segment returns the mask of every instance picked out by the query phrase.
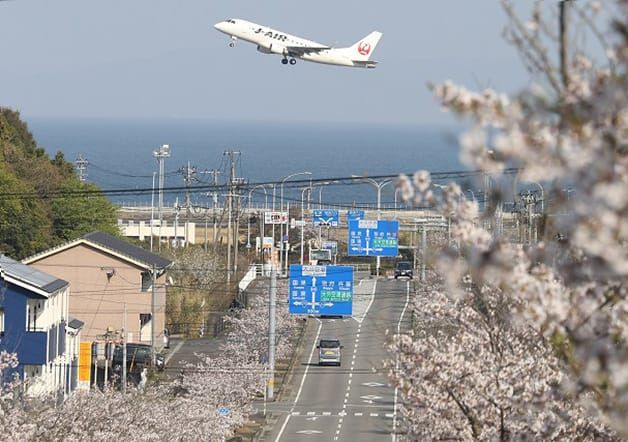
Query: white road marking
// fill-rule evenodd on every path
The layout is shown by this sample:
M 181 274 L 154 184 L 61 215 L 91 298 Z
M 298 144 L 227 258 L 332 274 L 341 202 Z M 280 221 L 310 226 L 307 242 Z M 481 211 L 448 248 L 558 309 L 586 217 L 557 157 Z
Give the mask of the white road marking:
M 369 416 L 372 417 L 378 417 L 378 413 L 370 413 Z
M 398 391 L 398 387 L 395 387 L 394 396 L 393 419 L 393 430 L 391 436 L 392 442 L 396 442 L 396 434 L 397 420 L 396 416 L 397 412 Z M 408 280 L 406 287 L 406 301 L 397 324 L 397 334 L 400 334 L 401 323 L 403 319 L 404 315 L 409 303 L 410 284 Z M 399 359 L 397 356 L 395 367 L 395 371 L 397 371 L 399 367 Z
M 314 411 L 310 412 L 307 412 L 307 414 L 308 416 L 312 416 L 316 414 L 316 412 L 312 412 Z
M 303 434 L 307 435 L 320 434 L 322 433 L 322 431 L 316 430 L 300 430 L 295 432 L 297 433 L 295 434 Z
M 320 334 L 322 327 L 322 322 L 317 318 L 315 318 L 319 323 L 316 336 L 314 340 L 306 368 L 304 372 L 302 380 L 293 404 L 291 411 L 294 411 L 294 407 L 295 407 L 301 394 L 304 383 L 309 370 Z M 287 425 L 292 414 L 290 412 L 286 418 L 279 432 L 275 441 L 278 442 L 280 439 Z
M 386 384 L 378 382 L 367 382 L 361 384 L 362 386 L 371 387 L 381 387 L 386 386 Z
M 325 416 L 330 416 L 331 414 L 331 412 L 322 412 L 322 415 Z
M 292 412 L 291 415 L 295 416 L 299 416 L 300 414 L 300 412 L 296 411 L 297 412 Z
M 389 418 L 393 418 L 394 416 L 394 414 L 392 413 L 389 413 L 385 414 L 385 417 Z
M 363 416 L 363 413 L 359 412 L 357 412 L 353 414 L 355 415 L 353 416 L 359 417 Z

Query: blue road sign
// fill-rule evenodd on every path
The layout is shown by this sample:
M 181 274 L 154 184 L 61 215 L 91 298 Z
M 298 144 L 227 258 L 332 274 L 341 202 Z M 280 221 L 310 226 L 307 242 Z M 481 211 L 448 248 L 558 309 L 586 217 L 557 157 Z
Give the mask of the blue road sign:
M 323 226 L 338 227 L 339 221 L 339 214 L 338 210 L 313 210 L 312 216 L 313 226 Z
M 290 265 L 290 274 L 289 311 L 292 314 L 335 315 L 352 316 L 353 272 L 353 266 L 312 266 Z
M 347 221 L 358 219 L 364 219 L 365 215 L 365 211 L 363 210 L 348 210 L 347 213 Z
M 377 220 L 348 220 L 349 228 L 348 251 L 348 256 L 397 256 L 398 252 L 398 237 L 399 221 Z

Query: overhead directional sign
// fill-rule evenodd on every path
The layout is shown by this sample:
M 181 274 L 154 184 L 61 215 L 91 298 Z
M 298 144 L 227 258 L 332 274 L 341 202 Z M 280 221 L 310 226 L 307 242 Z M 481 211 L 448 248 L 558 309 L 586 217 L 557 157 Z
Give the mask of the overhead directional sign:
M 339 214 L 338 210 L 313 210 L 312 216 L 313 226 L 323 226 L 338 227 L 339 221 Z
M 364 219 L 365 215 L 365 211 L 363 210 L 348 210 L 347 213 L 347 220 Z
M 294 314 L 305 314 L 339 316 L 352 316 L 353 284 L 353 266 L 312 266 L 290 265 L 290 274 L 289 313 Z
M 348 252 L 348 256 L 397 256 L 398 252 L 398 238 L 399 222 L 386 220 L 349 220 L 349 229 Z

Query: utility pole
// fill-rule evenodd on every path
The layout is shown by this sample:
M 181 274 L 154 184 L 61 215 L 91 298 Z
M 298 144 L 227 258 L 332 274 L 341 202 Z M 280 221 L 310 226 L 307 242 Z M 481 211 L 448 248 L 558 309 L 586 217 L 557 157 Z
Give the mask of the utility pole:
M 217 169 L 211 169 L 211 170 L 199 172 L 205 174 L 210 174 L 212 177 L 212 185 L 214 188 L 212 192 L 208 192 L 205 196 L 212 196 L 213 204 L 212 214 L 213 216 L 213 243 L 214 251 L 216 250 L 217 236 L 217 220 L 216 213 L 218 202 L 218 195 L 217 191 L 218 183 L 218 176 L 221 172 Z M 207 252 L 207 217 L 206 215 L 205 226 L 205 252 Z
M 88 175 L 87 172 L 87 167 L 89 163 L 83 156 L 83 154 L 79 154 L 79 155 L 75 162 L 79 181 L 81 182 L 85 182 Z
M 156 267 L 153 263 L 151 273 L 152 280 L 151 299 L 151 325 L 150 329 L 151 333 L 152 360 L 153 368 L 155 365 L 156 360 L 155 349 L 155 323 L 156 319 L 155 314 L 156 285 Z
M 233 265 L 234 276 L 237 272 L 238 268 L 238 253 L 239 237 L 240 217 L 241 199 L 240 190 L 240 186 L 245 184 L 244 178 L 235 178 L 234 186 L 236 202 L 235 221 L 234 244 L 234 267 Z
M 191 166 L 188 160 L 186 167 L 179 170 L 183 172 L 184 180 L 184 184 L 186 188 L 186 200 L 185 204 L 186 210 L 185 216 L 184 243 L 184 247 L 187 247 L 188 243 L 189 231 L 189 220 L 191 209 L 190 187 L 192 183 L 193 177 L 196 173 L 196 167 Z
M 123 327 L 122 332 L 123 346 L 122 375 L 122 393 L 126 394 L 127 370 L 127 305 L 125 301 L 124 306 Z
M 159 149 L 153 152 L 153 156 L 158 160 L 159 166 L 159 182 L 158 189 L 159 187 L 158 206 L 159 228 L 159 232 L 158 249 L 160 252 L 161 248 L 162 229 L 163 219 L 162 209 L 163 207 L 163 198 L 164 176 L 164 159 L 170 157 L 170 146 L 167 144 L 163 144 Z
M 228 214 L 227 245 L 227 286 L 229 286 L 231 280 L 232 264 L 232 252 L 231 252 L 233 236 L 232 235 L 233 200 L 236 182 L 235 170 L 236 166 L 236 159 L 237 155 L 240 155 L 240 151 L 225 151 L 224 155 L 229 157 L 230 165 L 230 173 L 228 185 L 228 192 L 227 196 L 228 204 Z
M 212 182 L 214 187 L 213 196 L 213 241 L 214 247 L 216 247 L 217 237 L 217 221 L 216 214 L 218 199 L 217 187 L 218 185 L 218 176 L 220 173 L 220 171 L 216 169 L 212 169 L 209 173 L 213 174 L 212 175 Z
M 277 275 L 277 271 L 274 257 L 271 257 L 271 264 L 270 292 L 269 297 L 269 322 L 268 345 L 269 378 L 267 388 L 267 396 L 268 400 L 273 400 L 274 396 L 274 380 L 275 358 L 275 319 L 276 297 Z

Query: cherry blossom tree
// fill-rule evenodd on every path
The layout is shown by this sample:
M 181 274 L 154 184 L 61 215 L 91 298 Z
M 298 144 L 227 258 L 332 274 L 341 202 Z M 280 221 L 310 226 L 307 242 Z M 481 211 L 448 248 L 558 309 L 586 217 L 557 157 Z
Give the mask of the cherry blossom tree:
M 443 108 L 472 123 L 471 128 L 460 137 L 461 159 L 470 167 L 481 170 L 499 185 L 504 169 L 516 166 L 520 182 L 543 181 L 551 198 L 546 236 L 538 244 L 525 246 L 511 243 L 483 226 L 490 225 L 498 203 L 510 197 L 496 185 L 481 215 L 477 202 L 467 200 L 457 184 L 449 184 L 440 197 L 431 192 L 429 172 L 420 171 L 411 179 L 402 175 L 398 184 L 406 201 L 433 205 L 445 215 L 452 215 L 452 236 L 460 248 L 443 250 L 437 267 L 444 280 L 432 287 L 434 303 L 425 306 L 441 335 L 419 327 L 418 334 L 394 337 L 392 347 L 399 357 L 398 371 L 391 362 L 391 375 L 406 399 L 405 413 L 412 431 L 469 439 L 547 439 L 602 439 L 615 437 L 609 427 L 622 437 L 628 436 L 628 345 L 628 302 L 626 288 L 628 269 L 628 0 L 617 0 L 609 5 L 613 22 L 609 31 L 599 31 L 593 22 L 601 7 L 600 1 L 576 6 L 579 17 L 603 45 L 607 60 L 601 68 L 577 49 L 566 66 L 556 68 L 545 45 L 552 42 L 553 30 L 537 7 L 527 24 L 517 18 L 511 1 L 501 1 L 511 20 L 507 35 L 539 82 L 513 98 L 488 89 L 478 94 L 448 81 L 431 87 Z M 563 187 L 574 188 L 574 197 L 564 198 Z M 471 290 L 465 290 L 464 279 L 473 284 Z M 526 414 L 526 404 L 534 413 Z
M 264 359 L 267 349 L 268 289 L 264 288 L 252 298 L 248 309 L 232 311 L 229 318 L 229 332 L 220 357 L 200 356 L 199 362 L 186 367 L 176 380 L 149 384 L 143 389 L 130 388 L 126 395 L 116 390 L 75 392 L 61 404 L 55 405 L 49 398 L 27 399 L 18 403 L 12 395 L 0 398 L 0 433 L 3 439 L 15 441 L 46 441 L 50 440 L 105 441 L 207 440 L 221 441 L 233 436 L 249 419 L 253 401 L 265 387 L 267 380 Z M 278 358 L 287 357 L 292 350 L 298 333 L 299 322 L 287 313 L 287 286 L 284 280 L 278 286 L 277 309 Z M 3 352 L 0 356 L 0 376 L 6 368 L 18 366 L 16 357 Z

